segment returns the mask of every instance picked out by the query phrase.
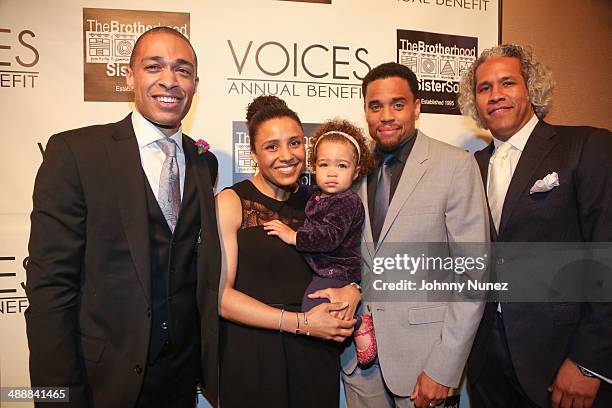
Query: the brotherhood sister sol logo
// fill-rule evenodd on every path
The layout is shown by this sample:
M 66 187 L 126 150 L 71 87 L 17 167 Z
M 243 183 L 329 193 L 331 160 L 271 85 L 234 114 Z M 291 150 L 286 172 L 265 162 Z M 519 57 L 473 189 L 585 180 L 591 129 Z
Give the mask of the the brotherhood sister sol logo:
M 168 26 L 180 32 L 188 38 L 190 31 L 190 13 L 132 10 L 83 8 L 84 101 L 133 101 L 133 92 L 126 84 L 125 79 L 126 71 L 134 44 L 140 35 L 153 27 L 162 26 Z
M 461 75 L 467 70 L 478 54 L 478 38 L 408 30 L 397 30 L 397 62 L 410 68 L 416 75 L 419 81 L 419 89 L 421 93 L 421 112 L 426 113 L 451 114 L 461 115 L 456 105 L 456 99 Z

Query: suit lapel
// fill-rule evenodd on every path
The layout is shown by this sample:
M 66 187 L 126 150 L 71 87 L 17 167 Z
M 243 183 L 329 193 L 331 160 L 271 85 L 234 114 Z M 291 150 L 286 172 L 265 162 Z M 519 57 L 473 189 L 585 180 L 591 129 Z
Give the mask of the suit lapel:
M 194 175 L 194 167 L 189 165 L 191 160 L 186 151 L 189 147 L 188 138 L 183 135 L 182 138 L 182 148 L 185 155 L 185 175 L 180 210 L 175 230 L 175 234 L 179 228 L 183 228 L 183 224 L 186 223 L 193 222 L 187 215 L 188 211 L 187 207 L 190 205 L 191 201 L 196 195 L 196 183 Z
M 475 155 L 476 160 L 479 167 L 485 188 L 486 189 L 488 178 L 488 168 L 490 160 L 494 150 L 494 144 L 492 141 L 489 145 L 480 151 Z
M 487 147 L 480 151 L 475 155 L 476 160 L 480 170 L 484 188 L 486 195 L 487 193 L 488 173 L 489 163 L 495 147 L 492 141 Z M 487 195 L 487 205 L 491 238 L 493 241 L 497 241 L 497 231 L 495 227 L 489 206 L 488 199 Z
M 419 131 L 412 150 L 409 155 L 405 165 L 396 190 L 389 206 L 376 248 L 378 250 L 404 204 L 414 190 L 419 181 L 421 180 L 427 169 L 427 160 L 429 156 L 430 142 L 429 138 Z
M 553 137 L 555 134 L 554 128 L 542 121 L 539 121 L 529 138 L 522 153 L 509 186 L 504 202 L 500 223 L 500 227 L 498 235 L 501 235 L 505 227 L 512 215 L 521 196 L 526 189 L 534 173 L 555 144 Z
M 132 127 L 131 114 L 117 124 L 117 130 L 107 144 L 110 165 L 114 176 L 115 189 L 122 222 L 133 262 L 141 285 L 146 298 L 150 301 L 150 258 L 148 214 L 146 203 L 145 182 L 147 182 L 141 164 L 138 144 Z
M 216 220 L 214 205 L 213 187 L 211 183 L 211 177 L 208 165 L 206 161 L 205 155 L 199 155 L 192 139 L 183 134 L 183 146 L 186 158 L 186 163 L 195 181 L 200 212 L 200 237 L 208 246 L 218 242 Z M 218 276 L 213 274 L 206 274 L 205 279 L 211 287 L 218 287 Z M 199 263 L 197 268 L 202 269 Z M 200 259 L 206 259 L 204 256 Z
M 189 167 L 189 172 L 191 172 L 196 184 L 200 206 L 202 222 L 208 209 L 204 208 L 204 204 L 201 199 L 212 199 L 212 186 L 210 180 L 210 173 L 205 158 L 202 156 L 197 154 L 197 151 L 193 141 L 187 136 L 183 134 L 183 147 L 186 158 L 186 167 Z

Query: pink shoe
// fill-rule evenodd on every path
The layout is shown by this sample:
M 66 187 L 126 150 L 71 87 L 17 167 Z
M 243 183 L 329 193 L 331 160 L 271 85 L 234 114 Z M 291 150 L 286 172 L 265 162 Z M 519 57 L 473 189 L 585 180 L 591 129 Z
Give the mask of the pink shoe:
M 377 345 L 372 317 L 370 314 L 358 314 L 362 321 L 360 327 L 354 334 L 355 341 L 357 337 L 366 336 L 370 341 L 369 345 L 365 349 L 361 350 L 357 347 L 357 341 L 356 344 L 356 351 L 358 363 L 363 366 L 366 366 L 374 362 L 377 356 Z

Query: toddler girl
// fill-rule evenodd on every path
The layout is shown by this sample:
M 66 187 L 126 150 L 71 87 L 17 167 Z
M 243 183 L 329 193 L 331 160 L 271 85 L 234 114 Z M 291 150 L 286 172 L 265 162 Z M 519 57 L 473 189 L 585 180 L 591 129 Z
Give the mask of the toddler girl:
M 323 298 L 310 299 L 308 295 L 325 288 L 340 288 L 360 280 L 361 270 L 361 236 L 365 213 L 361 200 L 351 189 L 353 182 L 371 171 L 375 165 L 373 156 L 360 129 L 347 121 L 333 120 L 324 123 L 313 133 L 310 145 L 309 163 L 315 174 L 317 186 L 313 188 L 305 209 L 306 219 L 302 227 L 295 231 L 279 220 L 270 221 L 263 226 L 269 235 L 275 235 L 288 244 L 296 246 L 314 272 L 313 278 L 304 295 L 302 306 L 304 312 L 328 300 Z M 376 343 L 371 315 L 360 314 L 361 323 L 354 334 L 359 364 L 366 365 L 370 363 L 376 358 Z

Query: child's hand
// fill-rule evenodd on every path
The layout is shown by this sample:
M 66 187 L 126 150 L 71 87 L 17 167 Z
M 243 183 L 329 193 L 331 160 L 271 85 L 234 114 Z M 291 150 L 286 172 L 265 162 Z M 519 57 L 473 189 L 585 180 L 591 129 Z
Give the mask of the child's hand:
M 297 233 L 287 225 L 278 220 L 273 220 L 268 222 L 264 223 L 264 230 L 268 231 L 268 235 L 276 236 L 286 243 L 292 245 L 296 245 L 296 237 Z

